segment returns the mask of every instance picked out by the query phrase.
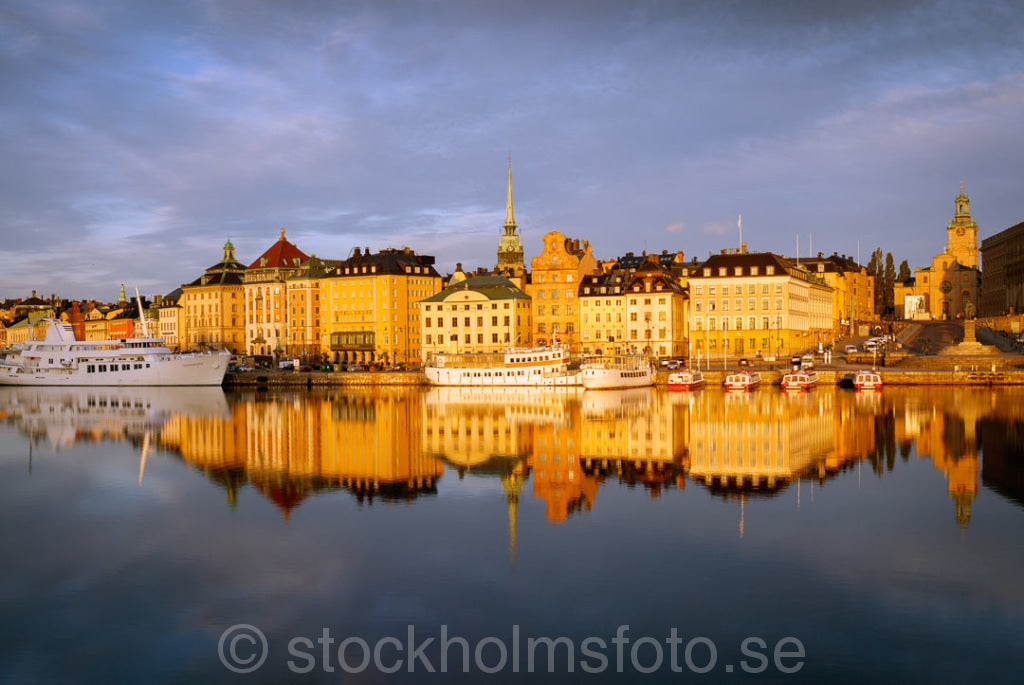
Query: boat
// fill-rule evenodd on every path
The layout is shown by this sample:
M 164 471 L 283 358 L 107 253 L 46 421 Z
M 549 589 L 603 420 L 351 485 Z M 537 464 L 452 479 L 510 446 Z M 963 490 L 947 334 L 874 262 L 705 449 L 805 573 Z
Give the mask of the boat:
M 577 386 L 581 384 L 579 371 L 569 369 L 569 354 L 566 346 L 509 347 L 504 353 L 437 353 L 430 364 L 423 367 L 427 382 L 433 385 L 451 386 Z
M 641 355 L 612 355 L 588 357 L 580 366 L 580 375 L 582 384 L 585 389 L 616 389 L 649 386 L 655 384 L 656 372 L 650 359 Z
M 667 384 L 668 391 L 682 391 L 699 389 L 705 385 L 706 380 L 701 369 L 685 369 L 672 372 L 668 375 Z
M 783 375 L 781 382 L 782 389 L 787 390 L 807 390 L 817 384 L 819 379 L 816 371 L 810 369 L 802 370 L 792 371 Z
M 165 344 L 163 339 L 148 336 L 144 328 L 142 337 L 89 341 L 76 340 L 72 325 L 51 318 L 40 320 L 46 324 L 45 338 L 16 344 L 10 352 L 0 360 L 0 385 L 17 386 L 213 386 L 222 384 L 231 356 L 229 351 L 194 353 L 173 353 Z
M 727 375 L 723 383 L 723 387 L 728 390 L 751 390 L 759 386 L 761 382 L 761 376 L 758 371 L 742 370 Z
M 882 389 L 883 383 L 881 376 L 876 370 L 860 370 L 854 376 L 853 383 L 855 390 L 878 390 Z

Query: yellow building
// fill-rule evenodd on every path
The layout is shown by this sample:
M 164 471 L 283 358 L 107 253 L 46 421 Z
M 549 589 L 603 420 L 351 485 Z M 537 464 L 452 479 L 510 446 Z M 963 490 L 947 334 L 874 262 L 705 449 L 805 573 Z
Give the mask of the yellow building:
M 418 363 L 422 353 L 419 301 L 437 293 L 441 287 L 441 278 L 434 266 L 434 256 L 418 255 L 408 247 L 401 249 L 386 249 L 374 254 L 356 247 L 351 256 L 326 273 L 320 281 L 321 301 L 329 313 L 321 318 L 321 340 L 327 343 L 326 353 L 333 362 L 388 365 Z
M 866 267 L 859 265 L 849 256 L 834 254 L 826 257 L 819 253 L 815 258 L 800 258 L 799 265 L 811 273 L 823 279 L 833 290 L 832 306 L 833 314 L 832 330 L 835 337 L 856 334 L 855 326 L 859 323 L 870 323 L 877 319 L 873 309 L 874 303 L 874 277 L 868 274 Z
M 527 346 L 531 344 L 531 299 L 504 276 L 471 276 L 448 286 L 436 294 L 420 302 L 422 351 L 425 362 L 435 353 L 501 353 L 511 346 Z
M 930 266 L 916 269 L 913 281 L 894 286 L 894 298 L 899 314 L 908 319 L 919 318 L 943 319 L 958 318 L 975 314 L 978 306 L 981 275 L 978 266 L 978 227 L 970 213 L 970 201 L 961 184 L 960 192 L 956 198 L 954 216 L 947 226 L 947 242 L 944 252 L 934 257 Z
M 288 311 L 284 349 L 285 355 L 299 358 L 304 362 L 316 363 L 329 356 L 329 337 L 323 326 L 323 314 L 327 313 L 321 309 L 321 284 L 326 275 L 342 262 L 335 260 L 322 260 L 313 255 L 294 274 L 285 280 L 285 288 Z
M 168 348 L 177 351 L 181 349 L 181 333 L 184 329 L 184 320 L 183 308 L 179 303 L 183 290 L 178 288 L 161 298 L 157 306 L 157 336 L 163 338 Z
M 598 268 L 589 241 L 567 238 L 559 232 L 553 230 L 543 237 L 543 252 L 531 259 L 532 278 L 525 291 L 532 298 L 533 338 L 537 344 L 547 344 L 558 341 L 576 351 L 580 349 L 580 340 L 577 328 L 579 321 L 578 287 L 584 275 L 592 273 Z
M 629 352 L 664 358 L 685 356 L 687 352 L 686 292 L 670 272 L 659 264 L 656 256 L 648 255 L 626 284 L 625 293 L 626 344 Z
M 243 279 L 245 323 L 245 339 L 248 353 L 252 355 L 279 355 L 284 352 L 288 322 L 285 281 L 302 267 L 309 257 L 286 239 L 283 227 L 278 240 L 246 268 Z
M 724 251 L 709 258 L 699 268 L 691 269 L 689 279 L 694 354 L 705 357 L 720 358 L 760 355 L 769 358 L 810 350 L 831 339 L 833 290 L 821 277 L 798 268 L 782 257 L 771 253 L 747 253 L 745 246 L 737 250 Z
M 625 322 L 626 312 L 623 293 L 628 276 L 614 272 L 587 274 L 582 277 L 578 295 L 580 310 L 580 345 L 583 354 L 612 354 L 625 352 Z
M 229 239 L 224 245 L 222 260 L 206 269 L 203 275 L 191 282 L 181 286 L 182 293 L 179 302 L 183 315 L 181 321 L 183 325 L 177 333 L 181 349 L 193 351 L 208 349 L 229 349 L 233 354 L 245 353 L 245 313 L 243 280 L 246 267 L 235 259 L 233 245 Z M 169 325 L 172 316 L 161 322 Z

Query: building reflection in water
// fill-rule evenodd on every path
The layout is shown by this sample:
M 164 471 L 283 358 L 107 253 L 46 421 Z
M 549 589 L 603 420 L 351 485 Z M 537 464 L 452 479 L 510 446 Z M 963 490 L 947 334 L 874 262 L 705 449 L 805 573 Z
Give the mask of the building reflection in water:
M 668 490 L 684 490 L 687 480 L 743 508 L 749 497 L 775 495 L 802 479 L 822 483 L 856 464 L 881 477 L 911 455 L 928 460 L 944 475 L 957 522 L 966 527 L 979 486 L 979 463 L 984 484 L 1024 505 L 1024 390 L 981 388 L 889 388 L 878 394 L 819 388 L 807 393 L 784 393 L 770 387 L 739 394 L 710 389 L 691 393 L 670 393 L 650 388 L 615 391 L 586 391 L 576 388 L 346 388 L 343 392 L 225 393 L 216 388 L 1 388 L 0 417 L 30 435 L 30 446 L 45 443 L 56 451 L 84 441 L 128 440 L 142 451 L 142 465 L 151 447 L 174 453 L 225 489 L 227 502 L 235 506 L 240 488 L 249 484 L 278 505 L 285 517 L 312 493 L 345 489 L 362 501 L 407 501 L 435 493 L 446 462 L 457 474 L 499 479 L 508 511 L 510 552 L 514 556 L 518 507 L 528 480 L 532 496 L 543 501 L 547 520 L 556 524 L 595 507 L 600 489 L 609 479 L 656 497 Z

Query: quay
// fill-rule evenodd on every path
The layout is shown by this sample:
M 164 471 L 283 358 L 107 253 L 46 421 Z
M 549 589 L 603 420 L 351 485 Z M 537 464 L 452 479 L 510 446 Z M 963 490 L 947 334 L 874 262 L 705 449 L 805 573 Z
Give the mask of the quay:
M 847 355 L 834 354 L 832 363 L 816 365 L 820 385 L 837 385 L 860 369 L 876 367 L 882 373 L 885 385 L 925 385 L 1024 386 L 1024 356 L 1008 337 L 983 328 L 978 329 L 978 348 L 974 348 L 973 325 L 965 331 L 963 322 L 926 322 L 908 324 L 897 336 L 900 350 L 875 356 L 864 352 Z M 226 373 L 223 386 L 229 388 L 303 388 L 346 386 L 424 386 L 428 384 L 423 372 L 365 371 L 303 372 L 269 369 Z M 750 368 L 760 371 L 764 385 L 779 385 L 782 377 L 789 369 L 788 359 L 771 361 L 751 360 Z M 708 387 L 721 387 L 724 377 L 738 368 L 738 359 L 727 359 L 724 367 L 721 360 L 705 361 L 702 366 Z M 669 371 L 662 370 L 657 373 L 656 386 L 666 386 Z
M 356 387 L 377 386 L 428 386 L 425 376 L 419 372 L 265 372 L 227 373 L 223 386 L 227 388 L 304 388 L 350 386 Z M 962 364 L 947 368 L 880 368 L 886 385 L 929 385 L 1024 386 L 1024 367 L 995 367 L 976 364 Z M 847 377 L 852 377 L 855 367 L 833 368 L 818 366 L 819 385 L 838 385 Z M 761 373 L 764 385 L 778 385 L 787 369 L 769 368 L 767 364 L 754 366 Z M 720 387 L 725 377 L 730 371 L 716 370 L 704 370 L 708 387 Z M 666 386 L 669 372 L 659 371 L 655 382 L 656 386 Z

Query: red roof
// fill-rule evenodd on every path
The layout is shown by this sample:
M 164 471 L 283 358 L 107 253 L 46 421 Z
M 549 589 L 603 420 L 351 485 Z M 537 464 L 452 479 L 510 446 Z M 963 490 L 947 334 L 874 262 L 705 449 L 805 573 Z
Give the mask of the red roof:
M 278 240 L 252 263 L 248 267 L 249 269 L 270 268 L 286 268 L 291 269 L 295 268 L 308 260 L 309 256 L 304 253 L 293 244 L 285 238 L 285 229 L 282 228 Z

